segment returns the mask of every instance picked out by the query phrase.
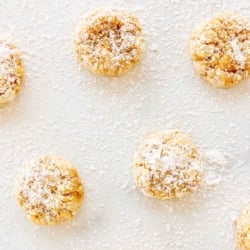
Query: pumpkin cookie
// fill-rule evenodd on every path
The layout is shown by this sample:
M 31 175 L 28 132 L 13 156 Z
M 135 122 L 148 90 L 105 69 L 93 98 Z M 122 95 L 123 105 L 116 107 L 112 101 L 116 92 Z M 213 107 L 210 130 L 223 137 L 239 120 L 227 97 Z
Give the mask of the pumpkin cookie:
M 102 75 L 117 76 L 122 74 L 130 70 L 140 61 L 143 51 L 144 39 L 142 35 L 142 28 L 137 18 L 134 16 L 125 12 L 119 11 L 109 11 L 103 12 L 99 11 L 87 17 L 76 38 L 74 41 L 74 47 L 79 59 L 86 68 L 94 73 Z
M 239 249 L 242 250 L 250 250 L 250 205 L 248 205 L 239 217 L 236 223 L 236 235 Z
M 201 164 L 201 159 L 197 149 L 193 144 L 190 139 L 185 137 L 179 131 L 170 131 L 168 132 L 161 132 L 149 134 L 139 147 L 134 161 L 133 170 L 135 182 L 137 186 L 145 195 L 164 200 L 167 199 L 179 198 L 183 197 L 197 189 L 202 179 L 203 175 Z
M 228 88 L 236 84 L 249 77 L 250 73 L 250 24 L 246 19 L 234 14 L 222 14 L 209 21 L 201 28 L 197 30 L 192 34 L 190 42 L 190 51 L 196 70 L 201 77 L 210 84 L 216 87 L 223 88 Z
M 64 223 L 72 219 L 76 211 L 80 208 L 84 194 L 83 186 L 79 175 L 75 167 L 73 167 L 70 163 L 59 157 L 44 156 L 26 165 L 24 168 L 23 174 L 20 179 L 17 196 L 17 200 L 20 205 L 25 211 L 30 219 L 37 224 L 50 225 Z
M 16 96 L 19 91 L 24 80 L 24 71 L 23 64 L 20 53 L 16 47 L 16 46 L 12 44 L 5 41 L 0 41 L 0 106 L 2 106 L 7 103 L 13 100 Z

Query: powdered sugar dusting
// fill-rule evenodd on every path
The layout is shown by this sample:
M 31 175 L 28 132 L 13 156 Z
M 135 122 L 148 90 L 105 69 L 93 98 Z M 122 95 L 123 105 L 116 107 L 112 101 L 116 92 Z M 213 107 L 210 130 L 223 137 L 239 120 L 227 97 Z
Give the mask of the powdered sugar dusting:
M 155 167 L 159 160 L 160 160 L 162 151 L 162 146 L 163 146 L 161 141 L 160 140 L 152 139 L 147 142 L 147 147 L 141 153 L 144 158 L 145 156 L 145 158 L 151 165 Z
M 203 153 L 203 166 L 205 170 L 205 175 L 204 180 L 205 184 L 209 186 L 213 186 L 220 183 L 223 179 L 223 173 L 228 166 L 228 162 L 224 154 L 217 150 L 209 150 Z
M 221 152 L 217 150 L 207 150 L 203 155 L 203 159 L 204 157 L 205 162 L 207 162 L 207 164 L 212 165 L 214 167 L 218 167 L 218 166 L 222 167 L 226 167 L 228 164 L 228 162 L 224 154 Z
M 52 192 L 53 186 L 59 189 L 62 188 L 57 183 L 61 176 L 60 170 L 56 168 L 54 169 L 49 169 L 43 166 L 39 161 L 36 160 L 32 162 L 27 166 L 26 166 L 22 174 L 22 178 L 21 182 L 23 195 L 27 198 L 28 206 L 41 206 L 41 204 L 45 205 L 48 210 L 54 208 L 58 208 L 60 205 L 60 200 L 62 200 L 62 196 Z
M 235 60 L 242 66 L 244 66 L 246 61 L 245 57 L 242 52 L 238 44 L 238 43 L 237 39 L 233 39 L 235 40 L 232 40 L 231 45 L 232 45 L 233 53 Z

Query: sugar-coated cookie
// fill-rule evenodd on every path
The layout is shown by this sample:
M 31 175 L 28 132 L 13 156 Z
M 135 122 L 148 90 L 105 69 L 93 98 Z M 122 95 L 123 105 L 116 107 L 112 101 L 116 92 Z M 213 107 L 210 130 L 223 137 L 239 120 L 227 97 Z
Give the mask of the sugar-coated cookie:
M 135 182 L 137 186 L 145 195 L 164 200 L 167 199 L 179 198 L 183 197 L 197 189 L 203 177 L 203 173 L 201 163 L 201 158 L 197 149 L 189 138 L 185 137 L 179 131 L 168 131 L 166 132 L 162 132 L 152 133 L 146 136 L 139 147 L 134 160 L 133 170 Z
M 249 21 L 235 14 L 222 14 L 213 18 L 202 26 L 200 29 L 195 30 L 191 37 L 190 44 L 190 51 L 196 70 L 201 77 L 210 84 L 216 87 L 223 88 L 228 88 L 236 84 L 249 77 L 250 73 L 250 25 Z
M 70 221 L 75 213 L 81 206 L 84 194 L 83 184 L 76 168 L 71 164 L 60 157 L 50 156 L 43 156 L 25 165 L 23 173 L 20 177 L 17 195 L 17 200 L 20 205 L 25 211 L 30 219 L 37 224 L 48 225 L 60 224 Z
M 23 62 L 21 58 L 21 55 L 19 51 L 16 47 L 16 46 L 12 44 L 2 40 L 0 42 L 0 106 L 2 106 L 7 103 L 13 100 L 16 96 L 19 91 L 24 80 L 24 71 Z
M 98 11 L 88 16 L 80 29 L 74 41 L 74 47 L 79 59 L 87 69 L 97 74 L 103 75 L 116 76 L 120 75 L 130 70 L 140 61 L 143 51 L 144 39 L 142 33 L 142 28 L 138 20 L 135 16 L 125 12 L 112 10 L 113 11 Z

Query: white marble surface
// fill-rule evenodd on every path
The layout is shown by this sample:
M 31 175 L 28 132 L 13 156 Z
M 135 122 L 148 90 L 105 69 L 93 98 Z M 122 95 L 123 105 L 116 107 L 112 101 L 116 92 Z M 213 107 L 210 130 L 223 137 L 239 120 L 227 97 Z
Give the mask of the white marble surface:
M 234 220 L 243 207 L 250 201 L 250 151 L 249 147 L 250 137 L 250 82 L 248 81 L 228 90 L 219 90 L 205 84 L 195 73 L 188 52 L 188 41 L 190 33 L 195 26 L 214 15 L 227 11 L 236 11 L 249 16 L 250 8 L 249 0 L 172 1 L 162 0 L 155 1 L 125 0 L 118 1 L 66 0 L 21 0 L 1 0 L 0 5 L 0 30 L 1 38 L 6 38 L 16 43 L 23 53 L 27 76 L 26 83 L 21 94 L 14 102 L 0 110 L 0 187 L 1 191 L 0 208 L 0 249 L 7 250 L 55 250 L 123 249 L 158 250 L 235 250 L 234 227 Z M 213 188 L 202 186 L 198 192 L 188 200 L 173 202 L 163 202 L 147 198 L 135 189 L 131 171 L 133 156 L 137 145 L 143 135 L 148 132 L 167 128 L 177 128 L 191 135 L 202 152 L 213 150 L 223 152 L 227 159 L 229 165 L 224 169 L 215 170 L 221 179 Z M 127 9 L 135 13 L 144 25 L 147 48 L 143 61 L 135 70 L 119 78 L 114 79 L 93 76 L 85 71 L 77 61 L 72 48 L 72 39 L 76 25 L 85 14 L 102 6 Z M 13 181 L 23 163 L 38 155 L 47 153 L 59 154 L 77 166 L 85 183 L 86 195 L 84 206 L 73 222 L 68 225 L 49 228 L 36 226 L 30 222 L 16 203 L 13 191 Z

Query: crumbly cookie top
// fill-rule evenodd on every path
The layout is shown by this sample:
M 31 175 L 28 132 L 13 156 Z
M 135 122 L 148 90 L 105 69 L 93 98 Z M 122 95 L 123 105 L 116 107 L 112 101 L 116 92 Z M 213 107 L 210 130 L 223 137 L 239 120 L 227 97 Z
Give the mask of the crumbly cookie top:
M 136 180 L 146 193 L 152 193 L 153 196 L 158 196 L 161 198 L 167 199 L 175 197 L 180 197 L 188 192 L 196 189 L 202 177 L 201 170 L 202 172 L 200 157 L 196 147 L 188 139 L 184 137 L 177 131 L 166 133 L 155 133 L 147 136 L 143 144 L 139 147 L 139 151 L 135 161 Z
M 136 17 L 125 12 L 119 11 L 109 11 L 105 12 L 97 12 L 87 17 L 83 26 L 81 29 L 75 42 L 75 47 L 80 60 L 85 64 L 90 67 L 91 70 L 97 73 L 111 75 L 118 75 L 127 71 L 130 67 L 138 62 L 141 56 L 144 40 L 142 36 L 142 29 Z
M 28 214 L 34 221 L 38 220 L 40 224 L 54 224 L 59 218 L 63 222 L 69 218 L 60 218 L 60 214 L 65 210 L 73 215 L 76 209 L 78 209 L 83 196 L 83 189 L 81 181 L 76 169 L 69 163 L 59 157 L 45 156 L 38 159 L 26 165 L 21 178 L 20 181 L 17 199 L 20 204 L 26 210 Z
M 216 87 L 229 87 L 247 78 L 250 73 L 250 25 L 247 20 L 235 14 L 222 14 L 222 15 L 215 17 L 204 25 L 201 29 L 196 30 L 191 36 L 190 49 L 192 57 L 194 60 L 197 71 L 203 78 Z

